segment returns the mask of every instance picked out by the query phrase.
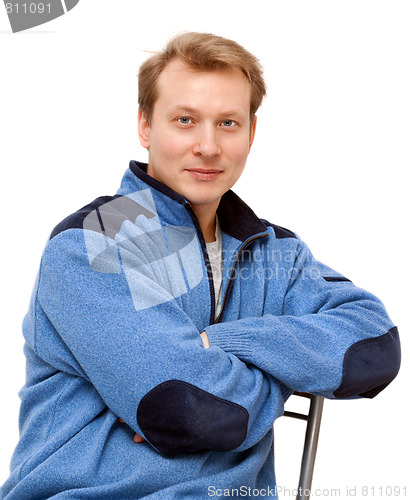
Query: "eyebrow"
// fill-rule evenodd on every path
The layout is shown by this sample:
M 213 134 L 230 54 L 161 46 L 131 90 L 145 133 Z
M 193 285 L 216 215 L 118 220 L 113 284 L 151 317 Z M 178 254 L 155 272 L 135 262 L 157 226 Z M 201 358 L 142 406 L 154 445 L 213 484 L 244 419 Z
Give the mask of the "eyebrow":
M 200 113 L 198 109 L 197 109 L 188 105 L 177 105 L 173 107 L 172 107 L 169 114 L 178 113 L 196 114 Z M 222 116 L 230 117 L 231 116 L 236 116 L 243 117 L 243 112 L 242 112 L 238 110 L 229 110 L 218 113 Z
M 191 114 L 194 114 L 198 112 L 199 111 L 194 108 L 189 106 L 183 105 L 176 105 L 171 109 L 171 113 L 175 112 L 179 112 Z

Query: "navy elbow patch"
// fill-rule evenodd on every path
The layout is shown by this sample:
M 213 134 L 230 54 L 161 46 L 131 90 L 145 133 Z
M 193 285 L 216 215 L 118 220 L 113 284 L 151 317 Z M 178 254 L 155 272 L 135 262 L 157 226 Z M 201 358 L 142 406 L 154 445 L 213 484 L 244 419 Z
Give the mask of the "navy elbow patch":
M 395 326 L 385 334 L 376 338 L 362 340 L 352 345 L 346 352 L 343 364 L 343 374 L 341 383 L 339 387 L 334 393 L 335 398 L 346 398 L 358 395 L 362 397 L 373 398 L 387 386 L 396 376 L 400 367 L 401 355 L 399 335 L 397 328 Z
M 229 451 L 238 447 L 246 437 L 249 415 L 246 409 L 235 403 L 222 399 L 186 382 L 178 380 L 171 380 L 160 384 L 154 388 L 142 398 L 137 411 L 137 421 L 147 440 L 165 456 L 174 456 L 180 453 L 191 453 L 207 451 Z

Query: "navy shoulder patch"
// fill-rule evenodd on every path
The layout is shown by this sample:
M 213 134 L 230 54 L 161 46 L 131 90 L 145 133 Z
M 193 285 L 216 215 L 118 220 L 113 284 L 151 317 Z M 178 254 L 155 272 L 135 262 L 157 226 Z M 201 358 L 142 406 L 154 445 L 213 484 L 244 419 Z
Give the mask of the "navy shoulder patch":
M 103 196 L 96 199 L 92 202 L 86 205 L 74 213 L 70 215 L 61 221 L 53 230 L 50 236 L 50 240 L 56 236 L 60 233 L 66 230 L 76 228 L 83 228 L 84 219 L 94 210 L 106 203 L 114 199 L 119 197 L 121 195 L 117 195 L 113 196 Z
M 277 239 L 279 239 L 292 238 L 297 239 L 296 235 L 291 231 L 290 230 L 280 226 L 270 223 L 267 221 L 263 219 L 260 220 L 266 225 L 266 226 L 271 227 L 274 229 L 275 235 Z
M 147 440 L 163 455 L 172 457 L 180 453 L 191 453 L 209 451 L 229 451 L 238 447 L 246 438 L 249 415 L 246 409 L 235 403 L 222 399 L 186 382 L 178 380 L 170 380 L 160 384 L 154 388 L 142 398 L 137 411 L 137 421 Z
M 114 239 L 125 220 L 130 220 L 134 222 L 139 215 L 143 215 L 148 219 L 154 217 L 155 214 L 137 202 L 126 196 L 118 195 L 113 196 L 106 196 L 100 197 L 69 216 L 57 225 L 51 234 L 50 239 L 62 232 L 66 230 L 75 228 L 86 229 L 104 234 L 107 238 Z

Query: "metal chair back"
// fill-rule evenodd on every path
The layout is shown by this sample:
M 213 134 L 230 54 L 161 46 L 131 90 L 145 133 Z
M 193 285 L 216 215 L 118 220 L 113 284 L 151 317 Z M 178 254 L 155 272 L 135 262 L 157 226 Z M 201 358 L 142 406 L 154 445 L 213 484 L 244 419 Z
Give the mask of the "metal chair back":
M 309 500 L 310 496 L 314 467 L 317 450 L 323 408 L 324 398 L 305 393 L 293 392 L 294 395 L 310 399 L 310 407 L 307 415 L 290 411 L 285 411 L 283 416 L 304 420 L 307 422 L 304 445 L 301 464 L 297 500 Z

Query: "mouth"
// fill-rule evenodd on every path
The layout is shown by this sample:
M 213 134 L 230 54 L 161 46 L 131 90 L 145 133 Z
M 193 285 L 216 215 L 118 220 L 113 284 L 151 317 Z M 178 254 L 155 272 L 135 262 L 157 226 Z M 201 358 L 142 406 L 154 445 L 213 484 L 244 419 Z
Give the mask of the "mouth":
M 214 169 L 191 168 L 186 170 L 195 178 L 199 180 L 212 180 L 218 177 L 222 172 L 222 170 Z

